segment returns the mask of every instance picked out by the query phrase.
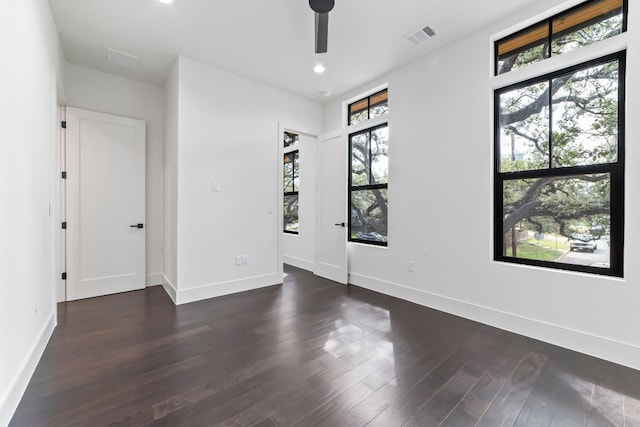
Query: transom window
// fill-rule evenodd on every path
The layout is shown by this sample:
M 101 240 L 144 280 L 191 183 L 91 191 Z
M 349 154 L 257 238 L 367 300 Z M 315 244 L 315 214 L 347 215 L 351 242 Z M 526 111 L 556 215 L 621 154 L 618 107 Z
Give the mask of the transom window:
M 551 56 L 556 56 L 611 37 L 627 30 L 627 0 L 593 0 L 584 3 L 500 40 L 495 43 L 495 74 L 497 75 L 538 62 Z
M 371 119 L 385 115 L 388 111 L 388 93 L 387 89 L 381 90 L 383 91 L 378 92 L 352 103 L 348 107 L 348 122 L 350 126 Z

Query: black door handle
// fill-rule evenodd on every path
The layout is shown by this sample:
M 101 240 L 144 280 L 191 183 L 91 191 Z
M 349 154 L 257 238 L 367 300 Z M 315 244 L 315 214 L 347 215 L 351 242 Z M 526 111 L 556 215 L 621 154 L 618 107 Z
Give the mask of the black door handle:
M 346 227 L 346 223 L 344 222 L 339 223 L 333 224 L 336 226 Z
M 137 223 L 139 224 L 130 225 L 130 229 L 131 228 L 143 229 L 144 227 L 145 226 L 141 223 Z

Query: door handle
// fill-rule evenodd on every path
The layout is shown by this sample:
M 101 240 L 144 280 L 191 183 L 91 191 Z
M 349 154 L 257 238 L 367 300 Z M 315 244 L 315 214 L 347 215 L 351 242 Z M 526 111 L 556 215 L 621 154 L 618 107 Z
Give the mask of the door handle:
M 131 228 L 143 229 L 144 227 L 145 226 L 141 223 L 137 223 L 139 224 L 130 225 L 130 229 Z
M 338 223 L 334 224 L 335 226 L 346 227 L 347 224 L 344 222 L 340 222 L 342 223 Z

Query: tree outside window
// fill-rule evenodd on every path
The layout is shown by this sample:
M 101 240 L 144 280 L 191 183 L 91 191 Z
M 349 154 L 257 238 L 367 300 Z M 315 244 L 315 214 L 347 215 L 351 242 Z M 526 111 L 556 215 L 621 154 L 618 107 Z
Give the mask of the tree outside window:
M 363 131 L 351 134 L 349 138 L 350 160 L 349 188 L 350 192 L 349 207 L 350 211 L 349 234 L 349 240 L 366 243 L 381 245 L 387 245 L 388 203 L 387 191 L 388 187 L 388 125 L 384 124 Z
M 624 78 L 625 53 L 616 54 L 496 91 L 495 98 L 496 112 L 495 235 L 495 259 L 508 261 L 620 276 L 622 272 L 624 145 Z

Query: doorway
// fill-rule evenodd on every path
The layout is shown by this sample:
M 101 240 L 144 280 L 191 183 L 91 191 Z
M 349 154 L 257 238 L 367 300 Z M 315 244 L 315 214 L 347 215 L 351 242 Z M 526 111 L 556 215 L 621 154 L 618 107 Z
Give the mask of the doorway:
M 64 202 L 63 239 L 66 243 L 66 297 L 67 301 L 145 288 L 145 121 L 72 108 L 66 108 L 66 118 L 63 185 L 66 198 Z

